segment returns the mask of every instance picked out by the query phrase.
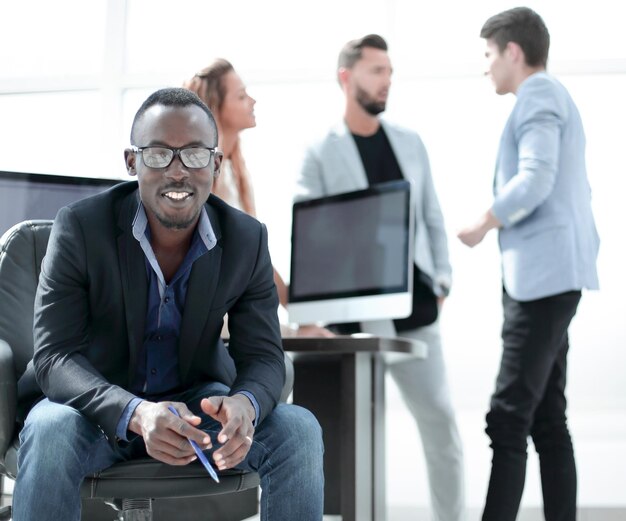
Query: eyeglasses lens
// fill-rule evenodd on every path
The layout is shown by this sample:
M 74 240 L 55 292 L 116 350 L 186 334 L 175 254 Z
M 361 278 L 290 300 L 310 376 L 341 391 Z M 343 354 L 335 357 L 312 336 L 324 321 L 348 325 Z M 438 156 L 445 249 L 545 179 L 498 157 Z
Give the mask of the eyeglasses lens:
M 212 150 L 207 148 L 197 147 L 190 147 L 178 151 L 179 156 L 183 164 L 189 168 L 204 168 L 208 166 L 211 160 Z M 163 147 L 147 147 L 142 150 L 143 160 L 146 166 L 153 168 L 164 168 L 170 165 L 174 157 L 175 151 L 171 149 Z
M 211 158 L 212 153 L 211 149 L 191 147 L 192 148 L 187 148 L 180 151 L 180 156 L 184 165 L 190 168 L 204 168 L 208 166 Z

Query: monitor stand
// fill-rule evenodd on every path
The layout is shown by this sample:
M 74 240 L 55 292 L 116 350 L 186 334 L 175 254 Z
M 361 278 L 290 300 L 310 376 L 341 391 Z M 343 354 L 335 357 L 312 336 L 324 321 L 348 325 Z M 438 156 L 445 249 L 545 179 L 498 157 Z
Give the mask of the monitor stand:
M 399 338 L 394 326 L 393 320 L 389 319 L 382 320 L 364 321 L 360 323 L 362 333 L 351 336 L 374 336 L 384 338 Z M 409 338 L 402 338 L 412 343 L 420 354 L 420 358 L 427 357 L 428 347 L 425 341 Z M 392 364 L 398 361 L 406 361 L 407 357 L 405 354 L 401 355 L 394 353 L 386 353 L 385 359 L 387 364 Z
M 381 337 L 388 337 L 392 338 L 397 336 L 395 328 L 391 319 L 384 319 L 382 320 L 378 320 L 364 321 L 360 323 L 361 327 L 361 331 L 366 334 Z

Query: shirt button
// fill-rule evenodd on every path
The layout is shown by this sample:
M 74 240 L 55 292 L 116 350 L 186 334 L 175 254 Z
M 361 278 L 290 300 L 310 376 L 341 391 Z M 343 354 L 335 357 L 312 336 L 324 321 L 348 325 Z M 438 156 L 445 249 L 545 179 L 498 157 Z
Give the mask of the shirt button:
M 151 371 L 150 371 L 152 375 L 156 375 L 157 371 L 155 368 L 152 368 Z
M 165 297 L 164 299 L 164 303 L 168 303 L 170 299 L 169 297 Z
M 162 336 L 160 335 L 159 334 L 156 338 L 157 341 L 161 341 L 162 340 Z

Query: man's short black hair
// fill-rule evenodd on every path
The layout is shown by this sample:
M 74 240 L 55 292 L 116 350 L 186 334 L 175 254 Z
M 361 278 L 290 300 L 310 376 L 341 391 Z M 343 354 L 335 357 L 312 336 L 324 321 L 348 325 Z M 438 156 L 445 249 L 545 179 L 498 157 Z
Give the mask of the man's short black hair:
M 533 67 L 541 66 L 545 68 L 547 64 L 550 41 L 549 32 L 542 18 L 534 11 L 526 7 L 518 7 L 500 13 L 489 18 L 482 27 L 480 34 L 481 38 L 493 40 L 502 53 L 509 42 L 517 43 L 523 51 L 527 65 Z
M 369 34 L 360 38 L 347 42 L 340 52 L 338 59 L 337 70 L 341 68 L 351 69 L 354 65 L 362 56 L 362 50 L 367 47 L 387 51 L 388 47 L 386 41 L 379 34 Z
M 215 136 L 215 142 L 214 146 L 217 146 L 218 138 L 218 134 L 217 125 L 214 117 L 207 105 L 194 93 L 184 88 L 173 87 L 171 88 L 164 88 L 156 91 L 149 96 L 142 104 L 135 115 L 131 129 L 131 144 L 134 144 L 134 130 L 137 123 L 146 111 L 153 106 L 158 105 L 173 107 L 186 107 L 194 105 L 200 107 L 207 115 Z

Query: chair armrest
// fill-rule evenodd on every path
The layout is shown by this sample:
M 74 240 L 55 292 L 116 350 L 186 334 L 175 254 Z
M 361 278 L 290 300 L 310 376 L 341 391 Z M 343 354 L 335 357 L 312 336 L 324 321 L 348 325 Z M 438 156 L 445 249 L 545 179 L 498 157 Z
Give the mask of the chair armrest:
M 284 354 L 285 364 L 285 383 L 282 390 L 280 400 L 282 402 L 286 402 L 293 389 L 294 381 L 294 367 L 293 362 L 289 354 L 285 352 Z
M 6 342 L 0 339 L 0 461 L 4 461 L 4 456 L 9 445 L 12 440 L 14 430 L 17 399 L 16 393 L 17 387 L 12 350 Z

